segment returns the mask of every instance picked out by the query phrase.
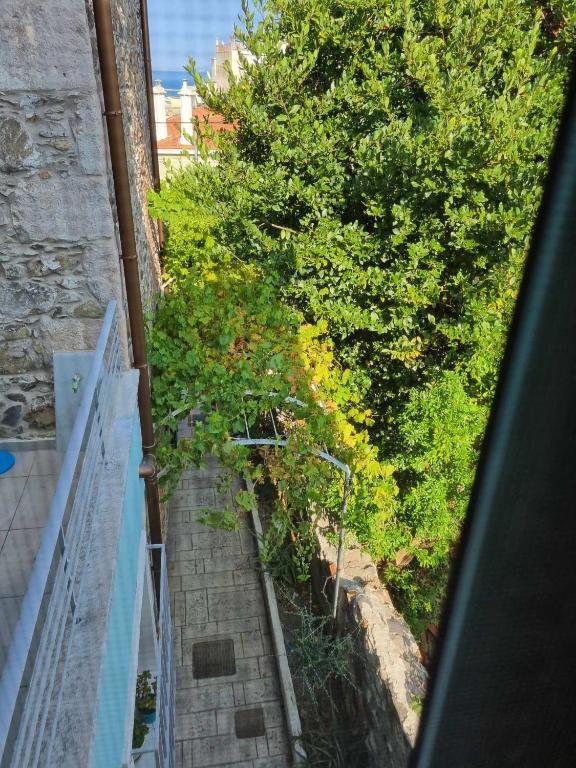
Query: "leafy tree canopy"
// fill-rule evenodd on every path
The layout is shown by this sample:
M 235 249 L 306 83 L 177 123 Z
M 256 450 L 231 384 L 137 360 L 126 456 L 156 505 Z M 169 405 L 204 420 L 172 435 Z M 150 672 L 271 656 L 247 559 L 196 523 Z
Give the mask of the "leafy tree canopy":
M 382 460 L 394 463 L 399 491 L 393 511 L 367 544 L 385 563 L 388 577 L 415 616 L 434 615 L 436 600 L 419 600 L 416 593 L 424 569 L 442 575 L 467 504 L 480 442 L 558 120 L 575 39 L 576 5 L 573 0 L 296 0 L 261 1 L 257 18 L 245 6 L 245 28 L 236 33 L 257 59 L 225 95 L 216 92 L 195 73 L 198 86 L 207 103 L 237 125 L 237 131 L 220 138 L 218 164 L 197 164 L 176 177 L 153 201 L 153 212 L 168 222 L 170 235 L 166 265 L 174 298 L 191 279 L 198 287 L 198 267 L 219 274 L 235 263 L 260 270 L 275 300 L 299 313 L 302 323 L 319 327 L 334 353 L 334 364 L 347 372 L 346 387 L 370 414 L 369 435 Z

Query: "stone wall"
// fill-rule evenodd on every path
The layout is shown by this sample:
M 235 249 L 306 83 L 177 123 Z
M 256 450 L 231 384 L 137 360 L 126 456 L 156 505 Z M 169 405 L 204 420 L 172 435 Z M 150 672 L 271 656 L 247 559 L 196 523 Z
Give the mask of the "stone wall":
M 142 297 L 145 309 L 149 311 L 155 307 L 160 291 L 160 267 L 158 257 L 158 232 L 155 224 L 148 215 L 148 192 L 154 185 L 148 110 L 141 29 L 139 0 L 119 0 L 112 4 L 117 63 L 124 117 L 125 136 L 131 187 L 132 204 L 134 212 Z
M 367 745 L 372 765 L 390 768 L 406 768 L 419 726 L 421 704 L 426 690 L 427 674 L 421 662 L 420 652 L 407 624 L 393 606 L 390 596 L 382 586 L 374 563 L 357 545 L 349 543 L 344 558 L 338 609 L 338 623 L 341 628 L 360 629 L 360 655 L 361 679 L 357 681 L 361 697 L 361 707 L 366 719 Z M 336 570 L 337 550 L 319 533 L 319 556 L 313 571 L 313 583 L 318 598 L 323 599 L 328 584 L 332 584 Z
M 123 114 L 124 131 L 138 256 L 142 298 L 145 312 L 155 309 L 161 288 L 161 273 L 159 257 L 159 240 L 157 224 L 148 216 L 148 192 L 154 187 L 154 182 L 149 124 L 139 0 L 116 0 L 111 6 L 118 75 Z M 98 57 L 94 27 L 92 0 L 86 0 L 89 23 L 91 29 L 95 71 L 99 70 Z
M 120 266 L 116 216 L 92 20 L 85 0 L 4 0 L 0 30 L 0 438 L 27 438 L 53 435 L 54 425 L 52 370 L 52 352 L 94 348 L 107 302 L 113 297 L 123 303 L 123 280 Z M 146 189 L 151 186 L 143 65 L 137 66 L 140 47 L 137 1 L 124 0 L 114 4 L 123 23 L 117 22 L 118 48 L 123 52 L 119 64 L 125 108 L 130 117 L 127 130 L 144 301 L 150 306 L 158 285 L 156 236 L 146 210 Z

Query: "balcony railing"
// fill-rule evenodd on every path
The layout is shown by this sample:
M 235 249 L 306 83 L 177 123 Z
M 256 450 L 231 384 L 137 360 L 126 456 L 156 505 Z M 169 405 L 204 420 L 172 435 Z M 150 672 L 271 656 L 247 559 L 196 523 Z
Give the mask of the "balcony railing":
M 163 545 L 148 545 L 149 550 L 161 549 L 160 603 L 158 620 L 159 634 L 157 666 L 157 702 L 156 706 L 157 718 L 155 724 L 153 743 L 150 747 L 132 750 L 133 761 L 141 755 L 154 755 L 156 768 L 175 768 L 174 719 L 174 710 L 175 682 L 174 678 L 172 629 L 165 549 Z
M 50 764 L 51 747 L 57 718 L 59 683 L 65 669 L 76 604 L 75 593 L 84 567 L 84 545 L 90 532 L 94 498 L 101 476 L 106 453 L 105 437 L 113 414 L 113 390 L 121 368 L 121 360 L 116 302 L 111 302 L 108 307 L 71 435 L 42 537 L 0 682 L 0 763 L 2 767 L 24 768 Z

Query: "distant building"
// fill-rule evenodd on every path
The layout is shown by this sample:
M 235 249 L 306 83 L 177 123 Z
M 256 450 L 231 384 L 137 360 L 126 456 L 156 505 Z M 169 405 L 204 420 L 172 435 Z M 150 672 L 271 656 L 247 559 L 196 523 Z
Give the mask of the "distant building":
M 194 86 L 190 86 L 185 79 L 176 98 L 169 98 L 159 79 L 153 90 L 156 127 L 158 159 L 161 179 L 166 177 L 168 169 L 177 170 L 190 163 L 199 160 L 197 123 L 201 134 L 205 139 L 207 127 L 217 133 L 223 131 L 231 131 L 235 129 L 231 123 L 227 123 L 222 116 L 214 112 L 204 105 Z M 208 139 L 209 149 L 215 150 L 215 144 Z
M 211 79 L 219 90 L 226 92 L 230 88 L 228 68 L 234 77 L 238 80 L 243 77 L 246 63 L 253 63 L 256 57 L 245 47 L 235 40 L 232 39 L 227 43 L 216 41 L 216 51 L 211 63 Z

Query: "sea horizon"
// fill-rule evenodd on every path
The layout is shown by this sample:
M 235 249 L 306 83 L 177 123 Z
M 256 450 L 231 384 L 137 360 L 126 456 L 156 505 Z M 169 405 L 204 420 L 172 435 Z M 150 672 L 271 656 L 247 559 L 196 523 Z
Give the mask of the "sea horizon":
M 153 69 L 153 79 L 155 84 L 157 80 L 160 80 L 163 87 L 168 91 L 179 91 L 182 86 L 183 80 L 187 80 L 189 84 L 193 84 L 193 77 L 183 68 L 179 70 L 161 70 Z M 203 73 L 208 72 L 208 67 L 199 69 Z

